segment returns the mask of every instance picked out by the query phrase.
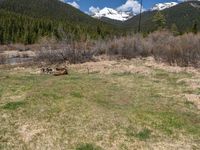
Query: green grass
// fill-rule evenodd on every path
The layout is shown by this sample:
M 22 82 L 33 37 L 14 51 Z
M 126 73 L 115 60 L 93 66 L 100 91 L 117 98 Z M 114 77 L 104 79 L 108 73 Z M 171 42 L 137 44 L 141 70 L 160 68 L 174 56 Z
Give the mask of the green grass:
M 132 126 L 128 126 L 130 127 L 126 128 L 126 136 L 130 137 L 130 138 L 134 137 L 142 141 L 145 141 L 150 138 L 151 134 L 151 130 L 146 128 L 143 129 L 138 131 L 139 130 L 134 129 L 134 127 Z
M 25 102 L 10 102 L 6 104 L 1 108 L 5 109 L 14 110 L 25 105 Z
M 193 77 L 192 75 L 184 72 L 176 73 L 172 73 L 162 70 L 153 70 L 153 73 L 147 76 L 140 74 L 125 73 L 105 74 L 96 73 L 94 74 L 87 74 L 75 72 L 70 72 L 70 75 L 56 77 L 49 75 L 32 74 L 24 72 L 14 72 L 6 70 L 1 70 L 0 75 L 0 120 L 1 124 L 0 129 L 0 149 L 36 149 L 37 146 L 41 149 L 76 149 L 80 150 L 113 149 L 126 149 L 143 148 L 149 149 L 149 142 L 155 145 L 159 140 L 167 145 L 170 143 L 174 149 L 182 147 L 178 143 L 187 142 L 187 146 L 196 147 L 200 147 L 199 143 L 200 137 L 200 120 L 199 111 L 191 102 L 187 102 L 183 96 L 187 91 L 195 92 L 184 82 L 176 82 L 180 79 Z M 90 143 L 88 144 L 79 144 L 81 143 Z
M 93 144 L 81 144 L 75 149 L 78 150 L 103 150 L 101 148 L 96 146 Z
M 81 93 L 79 92 L 73 92 L 72 91 L 71 96 L 78 98 L 82 98 L 83 97 Z
M 141 140 L 146 140 L 150 138 L 151 131 L 150 130 L 145 128 L 146 129 L 144 129 L 136 134 L 135 136 Z

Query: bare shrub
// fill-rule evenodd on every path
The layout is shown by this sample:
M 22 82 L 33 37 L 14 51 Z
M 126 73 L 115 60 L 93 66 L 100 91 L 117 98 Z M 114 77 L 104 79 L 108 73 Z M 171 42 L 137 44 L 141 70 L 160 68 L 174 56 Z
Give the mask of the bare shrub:
M 167 31 L 158 31 L 153 33 L 152 33 L 145 37 L 139 34 L 133 36 L 129 36 L 111 39 L 103 41 L 102 40 L 96 41 L 89 41 L 76 43 L 72 43 L 64 45 L 60 48 L 53 48 L 50 46 L 45 47 L 37 53 L 37 60 L 46 62 L 51 63 L 60 63 L 68 61 L 70 63 L 81 63 L 93 60 L 93 56 L 105 54 L 112 57 L 131 59 L 131 58 L 153 56 L 157 61 L 161 61 L 171 64 L 169 65 L 189 66 L 200 67 L 200 34 L 194 34 L 190 33 L 179 36 L 175 36 L 171 33 Z
M 0 55 L 0 64 L 5 64 L 6 62 L 6 56 L 4 55 Z
M 91 47 L 93 48 L 89 48 L 95 52 L 94 54 L 97 55 L 107 54 L 106 53 L 108 47 L 108 43 L 110 43 L 103 40 L 97 40 L 99 41 L 95 41 L 93 45 Z
M 108 42 L 107 43 L 107 48 L 106 54 L 109 55 L 114 55 L 120 57 L 129 59 L 137 57 L 141 57 L 152 56 L 157 60 L 159 61 L 163 61 L 169 63 L 170 65 L 174 65 L 175 64 L 181 66 L 190 66 L 199 67 L 200 65 L 200 34 L 195 35 L 195 34 L 190 33 L 179 36 L 175 36 L 171 33 L 167 31 L 159 31 L 150 34 L 146 37 L 145 38 L 140 35 L 130 36 L 126 37 L 122 37 L 118 39 L 114 39 Z
M 36 56 L 36 60 L 39 61 L 43 61 L 51 64 L 60 63 L 66 62 L 66 61 L 73 64 L 78 63 L 82 63 L 87 61 L 91 61 L 93 58 L 93 51 L 89 50 L 82 49 L 78 49 L 75 47 L 71 45 L 68 45 L 60 49 L 51 49 L 51 47 L 47 48 L 43 48 L 43 49 L 37 52 Z
M 140 56 L 144 57 L 149 55 L 149 50 L 146 49 L 146 48 L 148 44 L 149 43 L 145 43 L 144 38 L 140 35 L 139 34 L 132 37 L 131 36 L 127 37 L 123 37 L 119 39 L 114 39 L 114 40 L 109 42 L 106 53 L 108 55 L 115 55 L 120 57 L 129 59 L 134 58 Z
M 181 39 L 179 39 L 180 43 L 180 44 L 182 47 L 183 54 L 182 55 L 182 60 L 186 65 L 189 64 L 189 65 L 191 64 L 197 67 L 200 66 L 200 34 L 196 35 L 189 33 L 191 34 L 187 34 L 183 35 Z
M 185 34 L 181 36 L 174 36 L 169 34 L 167 35 L 164 33 L 160 33 L 159 37 L 156 41 L 152 42 L 153 45 L 152 54 L 155 58 L 155 59 L 167 62 L 171 65 L 175 64 L 181 66 L 191 66 L 198 67 L 200 62 L 200 35 L 196 35 L 189 33 L 190 34 Z M 150 40 L 154 39 L 155 35 L 150 35 L 148 38 L 148 40 Z M 161 34 L 166 35 L 160 37 Z

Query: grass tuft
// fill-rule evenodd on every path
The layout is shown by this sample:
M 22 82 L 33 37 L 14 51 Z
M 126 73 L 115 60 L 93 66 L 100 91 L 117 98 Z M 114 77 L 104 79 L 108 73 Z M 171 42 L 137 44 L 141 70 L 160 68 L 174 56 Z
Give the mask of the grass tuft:
M 70 95 L 76 98 L 83 98 L 83 95 L 79 92 L 72 92 Z
M 139 139 L 144 141 L 150 138 L 151 132 L 151 130 L 150 130 L 146 128 L 136 134 L 135 137 L 137 137 Z

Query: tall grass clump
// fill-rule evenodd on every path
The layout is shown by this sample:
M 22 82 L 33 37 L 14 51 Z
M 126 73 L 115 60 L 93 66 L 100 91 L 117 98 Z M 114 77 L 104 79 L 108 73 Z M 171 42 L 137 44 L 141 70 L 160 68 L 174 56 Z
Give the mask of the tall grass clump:
M 6 56 L 4 55 L 0 55 L 0 65 L 3 64 L 7 63 L 6 62 Z

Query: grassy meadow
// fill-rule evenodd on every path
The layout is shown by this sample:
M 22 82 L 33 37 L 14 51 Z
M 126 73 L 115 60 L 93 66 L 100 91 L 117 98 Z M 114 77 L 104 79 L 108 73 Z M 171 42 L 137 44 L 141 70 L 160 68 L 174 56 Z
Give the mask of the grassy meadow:
M 107 74 L 100 71 L 82 72 L 72 67 L 69 75 L 56 77 L 51 75 L 40 74 L 36 72 L 25 69 L 0 69 L 0 149 L 10 150 L 11 149 L 23 149 L 27 150 L 48 149 L 97 150 L 117 150 L 150 149 L 199 149 L 200 145 L 200 112 L 197 102 L 188 100 L 185 95 L 200 95 L 200 87 L 193 87 L 186 81 L 191 80 L 195 80 L 199 81 L 200 77 L 193 72 L 181 71 L 175 72 L 154 67 L 145 66 L 144 70 L 149 70 L 148 74 L 132 71 L 128 71 L 120 72 L 114 71 Z M 134 64 L 136 68 L 145 65 L 144 64 Z M 125 62 L 117 62 L 113 65 L 119 65 Z

